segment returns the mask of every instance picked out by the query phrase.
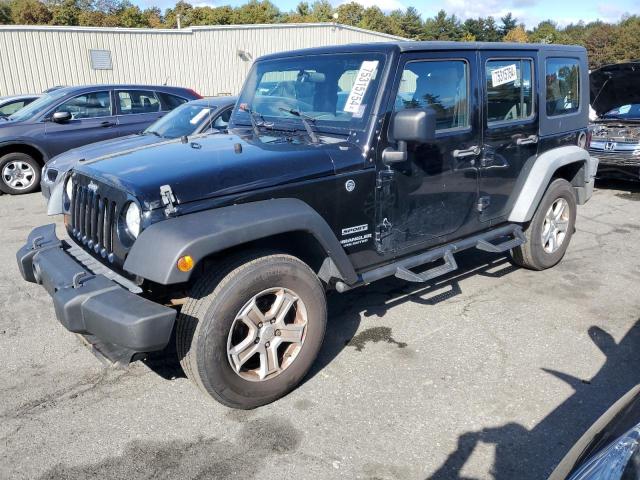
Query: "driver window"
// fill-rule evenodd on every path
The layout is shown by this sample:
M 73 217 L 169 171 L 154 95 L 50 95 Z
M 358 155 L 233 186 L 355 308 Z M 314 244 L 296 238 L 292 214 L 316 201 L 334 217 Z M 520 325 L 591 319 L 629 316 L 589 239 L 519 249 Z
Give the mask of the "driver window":
M 396 97 L 394 110 L 398 111 L 406 109 L 430 107 L 436 112 L 436 124 L 437 130 L 444 130 L 469 127 L 468 100 L 469 95 L 468 64 L 462 60 L 430 61 L 410 61 L 405 65 Z
M 102 91 L 98 92 L 91 92 L 77 96 L 65 102 L 56 108 L 55 112 L 69 112 L 73 119 L 82 119 L 112 116 L 111 104 L 109 91 Z

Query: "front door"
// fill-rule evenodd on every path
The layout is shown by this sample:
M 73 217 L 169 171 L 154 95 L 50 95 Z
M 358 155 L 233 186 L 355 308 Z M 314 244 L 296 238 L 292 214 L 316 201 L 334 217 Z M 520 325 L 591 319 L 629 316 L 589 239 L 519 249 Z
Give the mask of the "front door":
M 70 149 L 119 136 L 117 128 L 117 121 L 113 111 L 110 92 L 107 90 L 84 93 L 65 101 L 48 114 L 49 116 L 56 112 L 69 112 L 73 118 L 69 121 L 64 123 L 57 123 L 50 121 L 45 122 L 45 132 L 48 155 L 52 157 Z
M 475 52 L 451 54 L 427 52 L 408 54 L 401 59 L 389 109 L 395 112 L 404 109 L 429 107 L 435 110 L 437 118 L 436 140 L 430 144 L 420 145 L 408 144 L 408 161 L 386 167 L 380 163 L 378 167 L 378 206 L 377 247 L 379 251 L 398 251 L 437 244 L 465 234 L 478 228 L 477 199 L 477 162 L 480 153 L 481 139 L 480 119 L 477 111 L 478 93 Z
M 536 53 L 529 51 L 506 51 L 483 51 L 480 56 L 483 81 L 482 86 L 484 103 L 483 128 L 483 147 L 480 162 L 480 219 L 484 222 L 500 223 L 506 220 L 515 200 L 514 192 L 522 175 L 526 173 L 526 166 L 534 161 L 537 153 L 538 129 L 537 115 L 535 104 L 534 66 L 536 62 Z

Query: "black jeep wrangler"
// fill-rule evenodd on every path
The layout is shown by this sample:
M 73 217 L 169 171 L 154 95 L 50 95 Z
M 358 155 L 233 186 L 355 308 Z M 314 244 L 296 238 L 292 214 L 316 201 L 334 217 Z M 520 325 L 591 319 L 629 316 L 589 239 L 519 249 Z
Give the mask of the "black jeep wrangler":
M 174 330 L 179 358 L 188 377 L 210 396 L 231 407 L 250 408 L 272 402 L 294 388 L 309 370 L 322 344 L 327 316 L 325 291 L 332 289 L 343 292 L 391 275 L 410 282 L 426 282 L 456 269 L 455 253 L 469 247 L 496 253 L 510 251 L 516 264 L 540 271 L 560 262 L 574 232 L 576 206 L 590 199 L 598 161 L 588 155 L 587 134 L 589 95 L 585 49 L 552 45 L 409 42 L 328 47 L 265 56 L 254 63 L 233 112 L 228 134 L 191 136 L 104 159 L 89 160 L 68 174 L 63 202 L 67 238 L 59 240 L 53 224 L 36 228 L 16 256 L 23 278 L 43 285 L 53 298 L 57 318 L 67 329 L 83 335 L 95 349 L 115 362 L 127 363 L 144 353 L 165 348 Z

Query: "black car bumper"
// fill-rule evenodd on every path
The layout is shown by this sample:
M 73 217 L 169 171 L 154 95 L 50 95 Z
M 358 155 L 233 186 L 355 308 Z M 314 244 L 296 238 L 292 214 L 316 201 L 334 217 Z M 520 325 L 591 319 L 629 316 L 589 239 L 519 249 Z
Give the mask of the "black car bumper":
M 127 349 L 133 353 L 161 350 L 167 345 L 175 322 L 176 311 L 141 297 L 127 290 L 114 281 L 103 275 L 94 275 L 69 255 L 66 251 L 69 247 L 67 243 L 58 239 L 55 233 L 55 225 L 51 224 L 35 228 L 30 234 L 26 244 L 17 253 L 18 266 L 24 279 L 42 285 L 52 297 L 57 318 L 69 331 L 98 338 L 100 341 Z

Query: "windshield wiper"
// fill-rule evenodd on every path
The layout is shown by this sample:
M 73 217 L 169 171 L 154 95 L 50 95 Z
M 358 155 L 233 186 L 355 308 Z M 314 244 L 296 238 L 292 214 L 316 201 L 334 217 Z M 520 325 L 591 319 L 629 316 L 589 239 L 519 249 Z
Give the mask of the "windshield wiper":
M 307 115 L 297 110 L 293 109 L 287 109 L 279 106 L 279 110 L 290 114 L 295 116 L 299 118 L 303 124 L 310 138 L 313 143 L 319 143 L 319 139 L 317 135 L 311 126 L 312 122 L 315 123 L 316 119 L 312 116 Z
M 269 128 L 273 128 L 273 123 L 267 123 L 261 114 L 253 110 L 245 104 L 242 104 L 239 108 L 244 111 L 248 113 L 254 133 L 257 137 L 260 136 L 260 127 Z
M 142 133 L 144 134 L 151 134 L 156 136 L 162 138 L 162 137 L 158 132 L 151 130 L 147 130 Z

